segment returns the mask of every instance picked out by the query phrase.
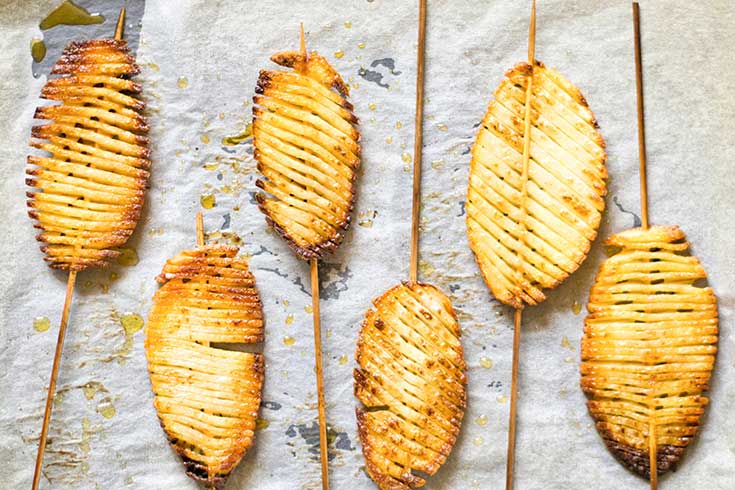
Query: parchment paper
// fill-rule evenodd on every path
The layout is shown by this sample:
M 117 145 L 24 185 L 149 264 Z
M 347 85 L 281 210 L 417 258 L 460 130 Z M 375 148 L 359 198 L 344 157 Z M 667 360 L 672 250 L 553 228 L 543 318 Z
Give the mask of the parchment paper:
M 267 227 L 252 201 L 256 176 L 250 139 L 237 146 L 222 146 L 221 139 L 242 132 L 251 118 L 251 99 L 259 69 L 274 67 L 267 58 L 275 51 L 298 47 L 298 22 L 305 22 L 308 47 L 324 53 L 352 86 L 351 98 L 362 123 L 363 169 L 352 227 L 338 253 L 321 264 L 322 315 L 328 420 L 333 428 L 330 471 L 333 489 L 370 489 L 355 429 L 352 383 L 353 355 L 359 324 L 372 298 L 407 277 L 417 10 L 415 2 L 375 0 L 308 2 L 164 1 L 128 2 L 132 17 L 126 36 L 136 46 L 152 132 L 153 172 L 144 215 L 130 244 L 140 259 L 136 265 L 80 274 L 75 293 L 45 460 L 43 489 L 195 489 L 164 437 L 153 409 L 141 331 L 126 335 L 119 318 L 129 312 L 146 317 L 157 285 L 153 280 L 167 257 L 195 244 L 194 219 L 202 194 L 214 194 L 217 206 L 204 212 L 206 229 L 222 240 L 242 239 L 262 295 L 267 323 L 265 390 L 255 445 L 234 473 L 227 488 L 319 489 L 318 441 L 308 269 Z M 429 1 L 421 258 L 421 277 L 447 292 L 459 312 L 469 373 L 469 405 L 461 435 L 448 462 L 426 486 L 433 489 L 504 488 L 513 313 L 492 299 L 481 279 L 465 237 L 464 206 L 470 147 L 487 104 L 504 71 L 526 56 L 528 1 Z M 735 465 L 735 345 L 732 333 L 735 286 L 732 155 L 735 76 L 732 59 L 735 17 L 730 1 L 672 2 L 644 0 L 642 4 L 651 222 L 682 225 L 707 271 L 720 300 L 721 339 L 705 425 L 676 473 L 662 477 L 661 489 L 733 489 Z M 68 39 L 111 35 L 120 2 L 79 2 L 106 15 L 106 23 L 74 29 L 61 26 L 43 33 L 49 45 L 49 63 L 33 67 L 29 47 L 39 22 L 58 2 L 10 0 L 0 5 L 0 110 L 3 173 L 0 295 L 0 459 L 4 466 L 1 488 L 29 488 L 67 275 L 46 268 L 24 206 L 24 166 L 32 115 L 49 68 Z M 579 344 L 584 313 L 573 313 L 574 303 L 585 304 L 595 271 L 606 255 L 598 239 L 583 267 L 541 305 L 524 313 L 516 474 L 517 490 L 649 488 L 614 460 L 594 430 L 578 385 Z M 598 119 L 609 149 L 610 190 L 600 236 L 632 227 L 639 206 L 631 7 L 628 1 L 601 2 L 542 0 L 538 12 L 537 56 L 581 87 Z M 44 333 L 33 330 L 34 317 L 49 317 L 52 327 Z

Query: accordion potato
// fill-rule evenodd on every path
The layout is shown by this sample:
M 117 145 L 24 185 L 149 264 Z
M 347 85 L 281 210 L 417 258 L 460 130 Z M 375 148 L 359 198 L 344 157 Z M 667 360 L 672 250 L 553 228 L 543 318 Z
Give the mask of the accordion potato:
M 581 352 L 581 385 L 588 398 L 588 408 L 604 441 L 613 454 L 628 468 L 646 478 L 650 478 L 649 447 L 655 447 L 657 471 L 660 475 L 674 467 L 698 430 L 708 399 L 702 394 L 707 390 L 715 358 L 718 335 L 718 320 L 716 298 L 711 288 L 698 286 L 697 282 L 706 279 L 706 273 L 697 258 L 686 254 L 689 245 L 683 232 L 676 226 L 654 226 L 648 229 L 634 228 L 610 237 L 607 244 L 620 248 L 620 252 L 609 258 L 602 264 L 590 294 Z
M 375 310 L 368 310 L 360 332 L 355 358 L 359 366 L 354 372 L 355 395 L 365 408 L 356 408 L 358 430 L 368 473 L 382 490 L 396 490 L 424 486 L 425 480 L 411 471 L 416 470 L 432 476 L 446 460 L 458 436 L 466 405 L 466 370 L 457 319 L 449 299 L 434 286 L 414 283 L 404 283 L 388 290 L 374 301 Z
M 145 104 L 135 96 L 142 90 L 140 85 L 127 78 L 140 72 L 124 40 L 102 39 L 69 43 L 50 73 L 59 76 L 50 78 L 41 90 L 41 97 L 60 103 L 37 108 L 34 118 L 50 122 L 32 128 L 31 146 L 44 151 L 47 156 L 27 156 L 27 185 L 35 189 L 27 192 L 29 216 L 36 221 L 34 226 L 42 231 L 37 237 L 49 265 L 54 268 L 80 271 L 88 267 L 105 266 L 121 253 L 114 248 L 123 245 L 134 230 L 140 215 L 149 174 L 148 124 L 142 114 Z
M 340 244 L 349 225 L 355 194 L 355 180 L 360 161 L 359 133 L 355 126 L 359 119 L 352 113 L 353 107 L 346 99 L 349 89 L 327 60 L 315 52 L 307 54 L 305 50 L 281 52 L 272 56 L 272 61 L 293 71 L 273 70 L 261 70 L 257 84 L 253 112 L 253 133 L 254 155 L 263 178 L 255 183 L 266 193 L 257 193 L 256 199 L 268 222 L 299 256 L 306 260 L 321 258 L 326 253 L 333 252 Z
M 499 301 L 517 308 L 542 302 L 545 298 L 543 290 L 556 287 L 578 268 L 585 258 L 596 235 L 604 208 L 607 175 L 605 145 L 593 114 L 579 89 L 557 72 L 537 61 L 534 67 L 524 62 L 507 71 L 487 109 L 472 150 L 468 191 L 466 220 L 469 242 L 486 283 Z M 527 178 L 523 172 L 523 154 L 526 89 L 531 82 L 530 148 Z
M 211 343 L 256 343 L 264 340 L 262 308 L 254 277 L 249 271 L 246 261 L 236 258 L 238 248 L 214 244 L 183 252 L 168 260 L 158 280 L 162 285 L 155 295 L 146 331 L 145 346 L 156 409 L 162 426 L 172 446 L 181 457 L 188 475 L 211 489 L 221 489 L 227 477 L 252 445 L 264 378 L 264 362 L 262 354 L 217 348 Z

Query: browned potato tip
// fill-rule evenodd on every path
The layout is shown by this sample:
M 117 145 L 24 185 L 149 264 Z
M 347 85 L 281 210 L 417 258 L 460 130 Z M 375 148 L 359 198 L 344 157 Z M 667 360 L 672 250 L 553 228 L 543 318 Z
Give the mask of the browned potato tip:
M 620 252 L 606 260 L 601 266 L 590 295 L 581 351 L 581 385 L 588 398 L 588 408 L 596 423 L 597 430 L 612 453 L 628 468 L 646 478 L 650 478 L 649 437 L 654 436 L 657 453 L 657 473 L 661 474 L 674 468 L 699 428 L 708 399 L 702 394 L 707 390 L 715 358 L 718 335 L 717 299 L 711 287 L 702 287 L 696 282 L 707 278 L 698 258 L 687 255 L 689 245 L 683 232 L 676 226 L 654 226 L 649 229 L 631 229 L 610 237 L 606 243 L 620 248 Z
M 114 248 L 123 245 L 134 230 L 140 215 L 149 174 L 148 125 L 143 115 L 144 103 L 135 97 L 142 88 L 125 77 L 140 72 L 124 41 L 105 39 L 69 43 L 50 73 L 65 75 L 49 79 L 42 89 L 41 96 L 61 103 L 37 108 L 34 118 L 50 121 L 32 128 L 31 146 L 44 151 L 46 156 L 28 156 L 26 184 L 35 189 L 27 193 L 29 216 L 37 222 L 33 225 L 43 231 L 37 237 L 49 266 L 60 269 L 82 270 L 88 267 L 105 266 L 121 253 Z
M 157 280 L 163 284 L 156 294 L 146 329 L 145 347 L 156 409 L 163 429 L 171 445 L 182 458 L 187 475 L 213 489 L 221 489 L 229 475 L 252 445 L 264 378 L 264 360 L 262 354 L 225 349 L 212 344 L 255 343 L 264 340 L 262 307 L 254 278 L 245 260 L 236 258 L 238 248 L 214 244 L 183 252 L 168 260 Z
M 466 207 L 468 238 L 485 281 L 498 300 L 516 308 L 539 303 L 545 299 L 543 290 L 556 287 L 578 268 L 587 255 L 600 223 L 606 191 L 605 145 L 595 119 L 579 89 L 553 69 L 537 61 L 534 70 L 528 63 L 520 63 L 506 73 L 506 77 L 496 90 L 487 110 L 473 147 Z M 530 153 L 527 179 L 523 179 L 523 149 L 526 88 L 532 79 Z
M 354 370 L 355 394 L 365 408 L 357 408 L 358 430 L 368 473 L 382 490 L 406 490 L 424 485 L 424 479 L 412 473 L 413 469 L 432 476 L 446 460 L 458 436 L 466 405 L 466 369 L 456 315 L 448 298 L 432 285 L 405 283 L 387 291 L 373 302 L 376 309 L 368 311 L 360 332 L 356 353 L 359 368 Z
M 271 60 L 283 66 L 291 67 L 294 71 L 262 70 L 257 84 L 253 110 L 253 131 L 254 155 L 263 178 L 255 184 L 266 192 L 255 195 L 257 201 L 268 222 L 300 257 L 306 260 L 320 257 L 335 250 L 339 246 L 350 223 L 350 215 L 354 202 L 356 173 L 360 163 L 360 136 L 355 126 L 358 121 L 352 110 L 352 106 L 346 99 L 348 88 L 339 75 L 323 57 L 314 52 L 307 55 L 289 51 L 275 54 Z

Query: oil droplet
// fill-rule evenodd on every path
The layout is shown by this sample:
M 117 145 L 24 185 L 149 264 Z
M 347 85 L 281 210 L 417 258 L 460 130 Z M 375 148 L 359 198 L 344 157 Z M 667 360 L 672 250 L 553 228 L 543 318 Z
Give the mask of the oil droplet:
M 270 424 L 269 420 L 258 417 L 257 416 L 255 423 L 255 430 L 262 430 L 268 428 Z
M 285 336 L 284 338 L 283 336 L 283 341 L 284 345 L 289 346 L 290 346 L 294 345 L 295 341 L 294 337 L 290 336 Z
M 127 336 L 130 336 L 142 329 L 144 325 L 144 321 L 142 317 L 137 313 L 124 313 L 120 319 L 120 323 L 124 329 Z
M 289 313 L 286 318 L 285 320 L 285 324 L 288 325 L 289 325 L 293 324 L 294 320 L 294 315 L 293 313 Z
M 483 445 L 484 441 L 484 440 L 482 437 L 478 436 L 473 439 L 473 443 L 475 446 L 479 446 Z
M 386 144 L 392 144 L 393 140 L 393 138 L 391 137 L 387 137 L 385 141 L 386 141 Z
M 49 330 L 50 326 L 50 321 L 48 317 L 36 317 L 33 322 L 33 327 L 35 331 L 40 332 L 45 332 Z
M 97 412 L 105 418 L 110 419 L 115 416 L 116 412 L 115 408 L 110 401 L 106 401 L 99 404 L 97 408 Z
M 185 89 L 187 88 L 189 83 L 187 78 L 188 77 L 182 76 L 178 78 L 177 82 L 177 86 L 181 89 Z
M 203 167 L 205 170 L 212 171 L 218 169 L 220 164 L 216 162 L 214 163 L 207 163 L 203 165 Z
M 497 402 L 501 404 L 503 404 L 507 403 L 508 399 L 506 395 L 499 395 L 496 399 Z
M 435 160 L 431 162 L 431 165 L 433 169 L 438 169 L 442 167 L 443 167 L 444 163 L 445 163 L 444 160 Z
M 87 400 L 92 400 L 97 392 L 97 387 L 91 383 L 86 383 L 82 388 L 84 395 Z M 83 422 L 84 424 L 84 419 Z
M 229 136 L 222 139 L 221 143 L 226 146 L 234 146 L 239 144 L 248 139 L 252 136 L 252 123 L 248 123 L 246 127 L 242 132 L 238 134 L 233 136 Z
M 45 57 L 47 50 L 44 41 L 39 38 L 33 38 L 30 46 L 32 59 L 37 63 L 41 62 Z
M 488 419 L 486 415 L 481 415 L 475 418 L 475 423 L 479 426 L 486 426 L 488 422 Z
M 204 135 L 201 135 L 200 139 L 204 144 L 208 144 L 210 143 L 210 139 L 208 135 L 206 134 L 202 134 Z
M 412 161 L 412 157 L 410 153 L 406 152 L 404 152 L 401 157 L 404 163 L 411 163 Z
M 571 308 L 573 313 L 576 315 L 577 315 L 581 312 L 582 308 L 582 306 L 577 300 L 573 301 Z
M 290 301 L 288 299 L 284 299 L 283 298 L 282 303 L 285 307 L 288 307 L 290 305 Z
M 374 111 L 376 108 L 376 104 L 374 103 L 370 103 L 368 106 L 369 110 Z
M 148 66 L 150 68 L 154 71 L 158 72 L 159 70 L 160 72 L 160 67 L 158 64 L 154 63 L 149 63 Z
M 345 21 L 344 26 L 345 28 L 350 29 L 352 26 L 351 21 Z
M 569 341 L 568 337 L 567 336 L 563 336 L 562 338 L 561 345 L 562 347 L 567 349 L 571 351 L 574 351 L 574 348 Z
M 39 23 L 40 30 L 46 30 L 59 25 L 83 25 L 100 24 L 106 19 L 100 14 L 91 14 L 83 8 L 75 4 L 70 0 L 65 0 L 44 19 Z
M 61 404 L 62 401 L 63 403 L 63 394 L 59 392 L 58 392 L 54 394 L 53 399 L 53 403 L 55 406 Z
M 348 360 L 348 359 L 347 355 L 341 355 L 339 359 L 339 363 L 340 365 L 344 365 L 347 364 Z
M 492 368 L 494 364 L 492 360 L 486 357 L 482 357 L 480 360 L 480 364 L 483 368 L 490 369 Z
M 132 248 L 121 248 L 117 250 L 121 253 L 116 260 L 118 264 L 125 266 L 133 266 L 139 263 L 139 258 L 136 250 Z
M 436 127 L 441 131 L 448 131 L 448 127 L 446 124 L 440 123 L 439 125 L 438 123 Z
M 571 357 L 566 357 L 564 360 L 565 363 L 570 363 L 574 362 L 573 358 Z
M 340 59 L 344 56 L 344 54 L 343 50 L 339 50 L 335 52 L 334 55 L 335 58 Z
M 401 121 L 397 121 L 395 125 L 396 130 L 397 129 L 401 129 L 402 128 L 402 124 Z
M 365 47 L 365 43 L 363 42 L 359 42 L 361 43 L 358 43 L 357 47 L 360 49 L 364 49 Z
M 216 204 L 216 199 L 214 195 L 212 194 L 202 194 L 200 197 L 200 202 L 201 206 L 205 209 L 209 209 L 213 208 Z
M 310 305 L 306 305 L 304 308 L 305 312 L 310 314 L 313 313 L 313 307 Z

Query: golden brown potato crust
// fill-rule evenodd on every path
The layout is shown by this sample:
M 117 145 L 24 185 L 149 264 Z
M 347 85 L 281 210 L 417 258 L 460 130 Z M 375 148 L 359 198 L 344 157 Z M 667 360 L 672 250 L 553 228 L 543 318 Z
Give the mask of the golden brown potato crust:
M 339 75 L 323 57 L 314 52 L 305 57 L 301 53 L 289 51 L 275 54 L 271 59 L 282 66 L 292 67 L 294 71 L 262 70 L 257 84 L 253 112 L 253 140 L 258 168 L 264 178 L 257 181 L 256 185 L 265 191 L 256 195 L 256 199 L 269 224 L 283 237 L 294 251 L 305 260 L 320 257 L 335 250 L 340 244 L 349 225 L 355 194 L 354 183 L 360 162 L 359 133 L 355 126 L 358 121 L 352 111 L 353 107 L 346 99 L 348 88 Z
M 646 478 L 650 478 L 649 434 L 654 433 L 657 450 L 657 470 L 660 475 L 674 467 L 697 431 L 708 400 L 702 393 L 707 389 L 715 358 L 718 335 L 718 319 L 716 299 L 712 288 L 695 285 L 696 281 L 707 278 L 698 258 L 686 255 L 689 245 L 683 232 L 676 226 L 655 226 L 645 230 L 637 227 L 609 237 L 607 243 L 622 249 L 603 263 L 591 291 L 581 350 L 581 385 L 588 398 L 588 408 L 595 420 L 598 431 L 614 455 L 627 467 Z
M 495 92 L 473 146 L 466 208 L 468 239 L 485 281 L 497 299 L 516 308 L 539 303 L 545 299 L 543 289 L 556 287 L 577 269 L 586 256 L 599 227 L 606 191 L 605 145 L 594 117 L 579 89 L 555 71 L 538 62 L 534 69 L 527 63 L 520 63 L 510 70 Z M 532 72 L 531 138 L 528 180 L 523 182 L 523 149 L 526 88 Z
M 29 215 L 42 232 L 37 238 L 50 266 L 58 269 L 81 270 L 93 266 L 105 266 L 121 253 L 113 248 L 123 245 L 132 233 L 139 218 L 149 175 L 148 125 L 143 115 L 144 103 L 135 97 L 141 90 L 140 85 L 125 78 L 140 72 L 124 41 L 104 39 L 69 43 L 50 73 L 63 76 L 49 79 L 41 91 L 41 97 L 62 103 L 37 108 L 34 118 L 51 121 L 32 128 L 31 146 L 43 150 L 48 156 L 28 156 L 27 184 L 35 190 L 27 192 Z
M 356 353 L 359 368 L 354 370 L 355 394 L 365 407 L 356 409 L 359 433 L 368 474 L 384 490 L 406 490 L 424 485 L 424 479 L 411 473 L 416 470 L 433 475 L 445 461 L 457 439 L 466 405 L 466 369 L 456 316 L 449 299 L 434 286 L 405 282 L 387 291 L 373 302 L 376 309 L 368 311 L 360 332 Z
M 251 343 L 263 341 L 263 314 L 254 276 L 249 272 L 246 260 L 236 258 L 238 248 L 214 244 L 183 252 L 168 260 L 157 280 L 163 284 L 156 294 L 146 329 L 145 346 L 156 409 L 162 426 L 172 446 L 182 458 L 189 476 L 206 484 L 207 488 L 221 489 L 227 477 L 252 445 L 264 378 L 264 360 L 262 354 L 219 349 L 209 343 Z

